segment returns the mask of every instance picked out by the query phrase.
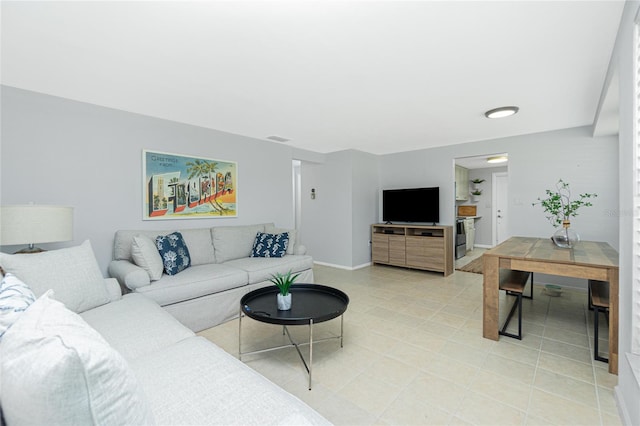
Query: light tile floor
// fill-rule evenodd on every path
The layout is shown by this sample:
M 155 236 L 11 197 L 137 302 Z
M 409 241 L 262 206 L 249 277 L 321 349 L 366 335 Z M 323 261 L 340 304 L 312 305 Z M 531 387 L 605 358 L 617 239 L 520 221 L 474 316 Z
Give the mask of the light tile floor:
M 585 292 L 564 290 L 560 297 L 546 297 L 542 287 L 535 286 L 534 301 L 524 299 L 523 341 L 502 336 L 497 342 L 482 338 L 482 275 L 457 271 L 445 279 L 441 274 L 384 266 L 373 266 L 351 271 L 315 265 L 315 282 L 340 288 L 350 296 L 350 304 L 344 318 L 345 328 L 344 347 L 340 348 L 337 339 L 314 345 L 313 390 L 307 390 L 307 375 L 294 348 L 242 357 L 243 362 L 306 402 L 336 425 L 419 425 L 423 424 L 486 425 L 621 425 L 613 394 L 618 377 L 607 372 L 607 364 L 592 360 L 592 312 L 587 309 Z M 285 343 L 281 328 L 246 318 L 242 322 L 243 351 Z M 238 319 L 199 333 L 236 356 L 238 351 Z M 340 321 L 336 319 L 315 326 L 314 335 L 319 338 L 339 333 Z M 303 342 L 308 335 L 308 326 L 291 327 L 293 337 Z M 513 298 L 502 295 L 500 312 L 504 316 Z M 607 332 L 603 325 L 601 337 L 606 340 Z M 600 346 L 606 350 L 607 345 L 604 339 Z

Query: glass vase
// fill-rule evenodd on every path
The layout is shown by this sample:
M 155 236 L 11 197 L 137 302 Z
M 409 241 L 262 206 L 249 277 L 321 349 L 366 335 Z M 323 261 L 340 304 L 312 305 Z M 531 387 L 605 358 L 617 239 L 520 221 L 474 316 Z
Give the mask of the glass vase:
M 561 228 L 560 228 L 553 234 L 552 239 L 556 246 L 563 248 L 573 248 L 576 243 L 580 241 L 579 235 L 570 227 L 570 223 L 568 220 L 564 220 Z

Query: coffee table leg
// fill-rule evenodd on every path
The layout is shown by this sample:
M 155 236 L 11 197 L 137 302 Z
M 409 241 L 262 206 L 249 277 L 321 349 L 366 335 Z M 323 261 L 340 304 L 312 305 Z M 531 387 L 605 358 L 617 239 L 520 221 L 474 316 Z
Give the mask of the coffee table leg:
M 344 319 L 344 315 L 345 314 L 341 315 L 341 326 L 340 341 L 340 345 L 342 349 L 343 347 L 343 329 Z
M 239 330 L 238 337 L 239 335 L 238 356 L 239 360 L 241 360 L 241 354 L 242 356 L 241 348 L 241 344 L 242 338 L 241 340 L 242 316 L 242 308 L 240 308 L 239 317 Z
M 309 390 L 313 389 L 312 388 L 312 376 L 313 354 L 313 319 L 310 319 L 309 328 Z

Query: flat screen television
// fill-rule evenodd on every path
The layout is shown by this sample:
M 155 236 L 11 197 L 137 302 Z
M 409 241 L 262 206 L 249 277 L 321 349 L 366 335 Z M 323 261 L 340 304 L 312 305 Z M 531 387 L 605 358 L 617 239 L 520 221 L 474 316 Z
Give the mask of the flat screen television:
M 410 222 L 431 223 L 435 224 L 439 222 L 439 187 L 426 187 L 423 188 L 389 189 L 383 190 L 382 197 L 382 218 L 384 222 Z

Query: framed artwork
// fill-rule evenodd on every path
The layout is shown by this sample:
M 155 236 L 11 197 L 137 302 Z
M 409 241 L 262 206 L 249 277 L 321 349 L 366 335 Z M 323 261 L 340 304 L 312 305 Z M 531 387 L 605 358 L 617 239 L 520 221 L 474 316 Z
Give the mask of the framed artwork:
M 176 154 L 143 150 L 143 198 L 143 220 L 188 219 L 198 218 L 237 217 L 237 162 L 188 156 Z

